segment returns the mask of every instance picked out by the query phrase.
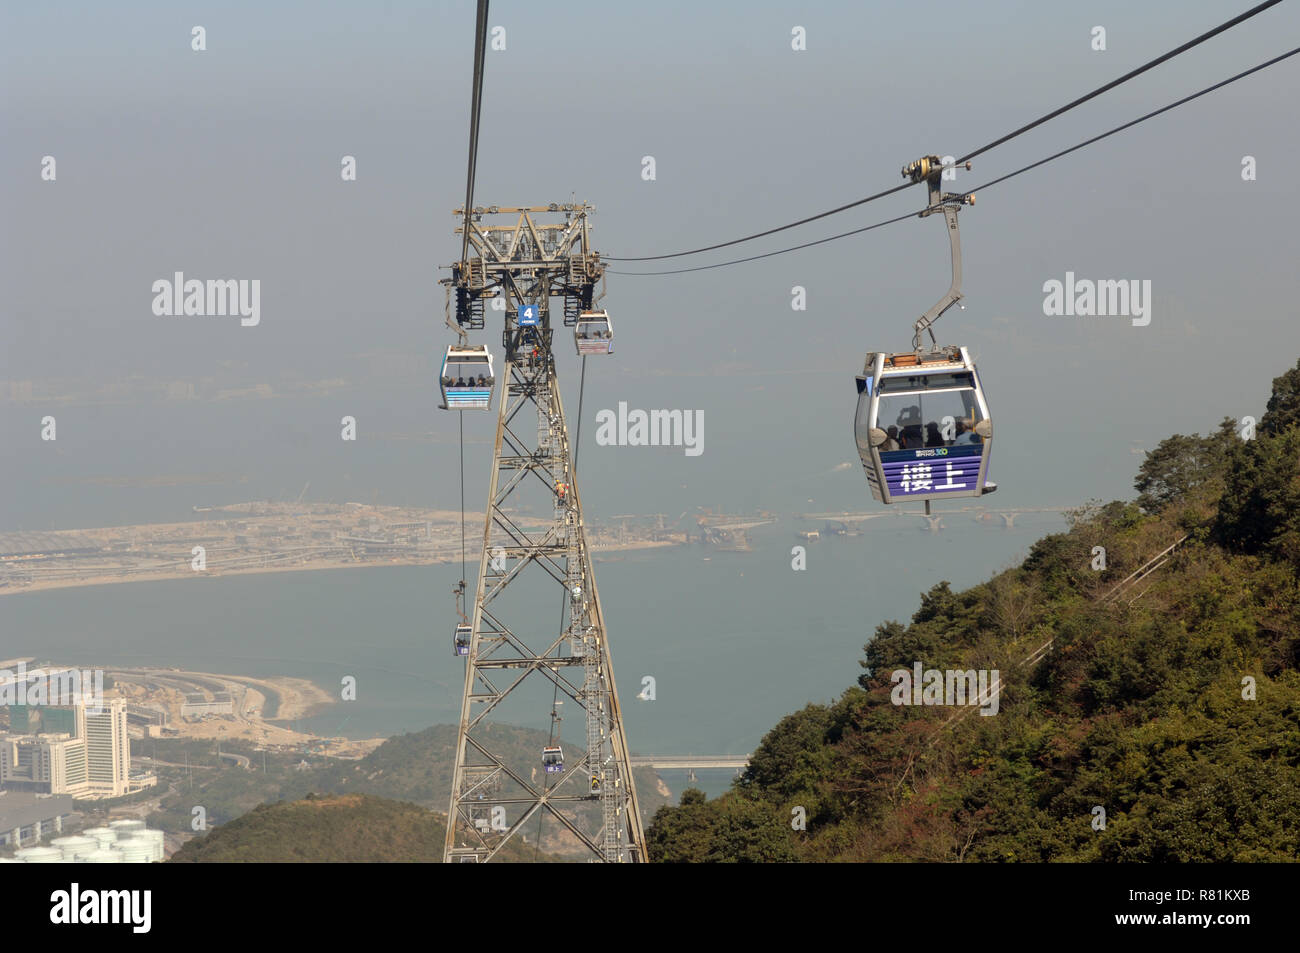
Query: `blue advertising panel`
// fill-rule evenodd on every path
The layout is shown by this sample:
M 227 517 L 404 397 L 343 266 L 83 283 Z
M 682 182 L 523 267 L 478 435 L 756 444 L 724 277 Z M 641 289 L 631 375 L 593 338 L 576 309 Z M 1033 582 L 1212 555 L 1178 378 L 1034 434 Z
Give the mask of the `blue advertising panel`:
M 914 495 L 931 496 L 964 491 L 970 493 L 975 487 L 981 462 L 982 446 L 972 445 L 883 452 L 879 454 L 891 497 L 896 499 Z

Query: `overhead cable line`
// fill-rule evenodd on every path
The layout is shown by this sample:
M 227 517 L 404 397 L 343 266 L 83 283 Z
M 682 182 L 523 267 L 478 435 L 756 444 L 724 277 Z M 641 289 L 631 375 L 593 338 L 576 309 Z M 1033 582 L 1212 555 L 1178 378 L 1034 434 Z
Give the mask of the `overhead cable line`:
M 1226 31 L 1278 4 L 1282 0 L 1267 0 L 1254 7 L 1153 60 L 1037 119 L 957 159 L 955 164 L 959 165 L 1014 138 L 1128 81 Z
M 1287 52 L 1190 95 L 1135 119 L 1033 163 L 994 179 L 978 187 L 978 191 L 983 191 L 1002 182 L 1056 159 L 1064 156 L 1173 109 L 1257 72 L 1299 53 L 1300 46 Z M 972 194 L 975 190 L 963 194 Z
M 805 218 L 785 225 L 752 234 L 733 240 L 677 253 L 637 257 L 624 257 L 602 256 L 608 261 L 623 261 L 628 262 L 653 261 L 688 256 L 739 244 L 794 228 L 859 206 L 910 188 L 913 183 L 907 182 L 855 201 Z
M 476 172 L 477 151 L 482 99 L 482 89 L 488 16 L 488 0 L 478 0 L 473 68 L 469 143 L 462 260 L 468 259 L 470 239 L 470 215 Z M 461 577 L 454 591 L 458 615 L 464 623 L 469 624 L 462 601 L 466 596 L 466 530 L 463 409 L 458 414 L 459 422 L 461 555 L 462 569 Z M 457 326 L 456 330 L 463 342 L 467 339 L 464 331 Z
M 470 219 L 475 181 L 480 120 L 489 0 L 478 0 L 473 70 L 466 196 L 464 207 L 464 228 L 462 261 L 468 260 L 470 239 Z
M 1110 82 L 1035 120 L 957 159 L 954 166 L 963 164 L 969 160 L 1019 136 L 1201 44 L 1276 5 L 1283 0 L 1266 0 L 1256 6 Z M 834 215 L 910 188 L 915 183 L 907 182 L 835 208 L 777 227 L 744 236 L 733 240 L 675 253 L 635 257 L 604 256 L 607 261 L 654 261 L 688 256 L 731 246 L 774 234 Z M 651 274 L 665 274 L 674 272 L 659 272 Z
M 1298 47 L 1174 102 L 1047 157 L 1002 176 L 961 194 L 972 195 L 1146 121 L 1278 63 L 1300 53 Z M 646 272 L 629 272 L 610 270 L 606 273 L 628 276 L 656 276 L 680 274 L 720 268 L 788 253 L 852 236 L 911 218 L 926 210 L 926 208 L 867 226 L 813 241 L 754 256 L 688 268 Z
M 466 577 L 466 541 L 465 508 L 464 451 L 463 410 L 458 412 L 459 422 L 460 468 L 460 494 L 461 516 L 461 554 L 462 568 L 461 581 L 462 593 Z
M 859 234 L 915 217 L 918 212 L 910 212 L 903 215 L 844 233 L 770 252 L 733 260 L 707 265 L 677 269 L 647 272 L 626 272 L 607 269 L 606 273 L 628 276 L 656 276 L 680 274 L 707 270 L 739 264 L 784 254 Z

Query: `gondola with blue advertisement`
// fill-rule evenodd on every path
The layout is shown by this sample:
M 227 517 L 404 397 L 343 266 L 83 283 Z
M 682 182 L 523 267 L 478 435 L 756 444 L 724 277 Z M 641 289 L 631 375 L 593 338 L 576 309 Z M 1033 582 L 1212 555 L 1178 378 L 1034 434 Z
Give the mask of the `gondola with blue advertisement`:
M 943 313 L 961 300 L 961 257 L 957 215 L 960 206 L 974 204 L 974 195 L 946 193 L 939 190 L 944 167 L 938 157 L 928 156 L 904 168 L 903 176 L 929 184 L 930 204 L 921 216 L 942 212 L 948 228 L 952 257 L 952 280 L 947 293 L 914 324 L 913 350 L 899 353 L 869 352 L 856 382 L 858 401 L 854 427 L 857 447 L 874 499 L 887 504 L 908 501 L 924 502 L 928 514 L 931 500 L 982 496 L 997 489 L 987 478 L 992 442 L 992 422 L 978 370 L 966 347 L 938 345 L 931 327 Z M 921 343 L 927 332 L 931 340 L 928 348 Z

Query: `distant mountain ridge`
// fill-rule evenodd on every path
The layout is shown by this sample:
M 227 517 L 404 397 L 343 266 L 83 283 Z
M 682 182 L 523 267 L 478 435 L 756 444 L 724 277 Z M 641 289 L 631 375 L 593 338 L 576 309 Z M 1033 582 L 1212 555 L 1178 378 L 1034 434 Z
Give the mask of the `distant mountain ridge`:
M 273 774 L 233 769 L 197 774 L 199 789 L 170 795 L 163 800 L 162 810 L 151 816 L 151 822 L 172 832 L 188 832 L 196 796 L 206 806 L 213 833 L 224 830 L 242 831 L 252 813 L 309 802 L 318 807 L 325 801 L 356 796 L 390 802 L 405 802 L 418 810 L 444 817 L 449 798 L 457 726 L 439 725 L 421 731 L 394 736 L 361 760 L 350 761 L 328 758 L 307 758 L 295 771 L 283 759 Z M 541 771 L 540 753 L 549 736 L 541 731 L 505 725 L 488 725 L 481 736 L 491 740 L 495 750 L 516 765 L 533 760 Z M 537 849 L 533 843 L 540 835 L 543 849 L 562 855 L 575 845 L 566 841 L 562 826 L 553 819 L 529 824 L 527 845 L 516 835 L 501 854 L 501 860 L 532 860 Z M 275 819 L 281 815 L 272 813 L 273 830 L 263 831 L 267 839 L 259 849 L 281 861 L 299 860 L 289 827 Z M 652 769 L 637 769 L 635 775 L 643 810 L 650 812 L 668 801 Z M 384 813 L 366 808 L 354 821 L 382 825 Z M 410 818 L 393 814 L 394 823 L 407 825 L 408 835 L 424 837 L 427 831 L 410 827 Z M 230 852 L 234 832 L 216 839 L 224 856 Z M 315 849 L 312 857 L 321 862 L 339 851 Z M 443 843 L 439 832 L 435 856 L 421 858 L 441 860 Z M 579 810 L 593 819 L 598 808 L 593 803 Z M 327 825 L 320 834 L 328 842 L 334 827 Z M 243 747 L 241 751 L 256 760 L 256 751 Z M 177 853 L 180 860 L 195 859 L 196 855 Z M 348 806 L 369 802 L 344 801 Z M 410 852 L 403 848 L 398 855 L 405 857 Z M 516 844 L 526 848 L 517 854 Z
M 402 863 L 441 862 L 444 843 L 445 819 L 414 804 L 366 795 L 310 795 L 303 800 L 265 804 L 183 845 L 169 861 L 173 863 Z M 501 855 L 502 861 L 553 862 L 557 859 L 521 841 L 504 844 Z

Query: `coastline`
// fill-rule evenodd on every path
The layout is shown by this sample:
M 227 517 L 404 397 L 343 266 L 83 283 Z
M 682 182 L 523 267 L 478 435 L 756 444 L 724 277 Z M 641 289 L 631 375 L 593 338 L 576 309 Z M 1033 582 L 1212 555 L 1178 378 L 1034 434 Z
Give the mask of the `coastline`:
M 191 741 L 243 741 L 261 747 L 281 749 L 311 747 L 335 757 L 350 758 L 362 757 L 387 740 L 383 737 L 354 737 L 325 735 L 298 727 L 297 721 L 322 713 L 340 700 L 311 678 L 289 675 L 241 675 L 174 667 L 110 668 L 114 680 L 113 695 L 131 704 L 165 713 L 160 734 L 152 734 L 153 729 L 146 727 L 138 740 L 143 742 L 150 737 L 175 738 Z M 195 694 L 212 702 L 217 700 L 216 690 L 227 692 L 229 711 L 187 715 L 185 708 Z
M 458 562 L 455 556 L 443 558 L 413 558 L 406 555 L 383 560 L 322 559 L 302 564 L 199 571 L 178 569 L 146 573 L 134 573 L 128 576 L 114 575 L 87 576 L 74 579 L 57 579 L 37 581 L 21 587 L 0 586 L 0 597 L 45 592 L 59 589 L 82 588 L 131 583 L 225 578 L 229 577 L 306 571 L 446 565 Z M 655 549 L 685 545 L 681 542 L 669 540 L 646 540 L 633 542 L 591 547 L 592 558 L 602 553 Z M 480 557 L 478 552 L 468 553 L 476 563 Z

